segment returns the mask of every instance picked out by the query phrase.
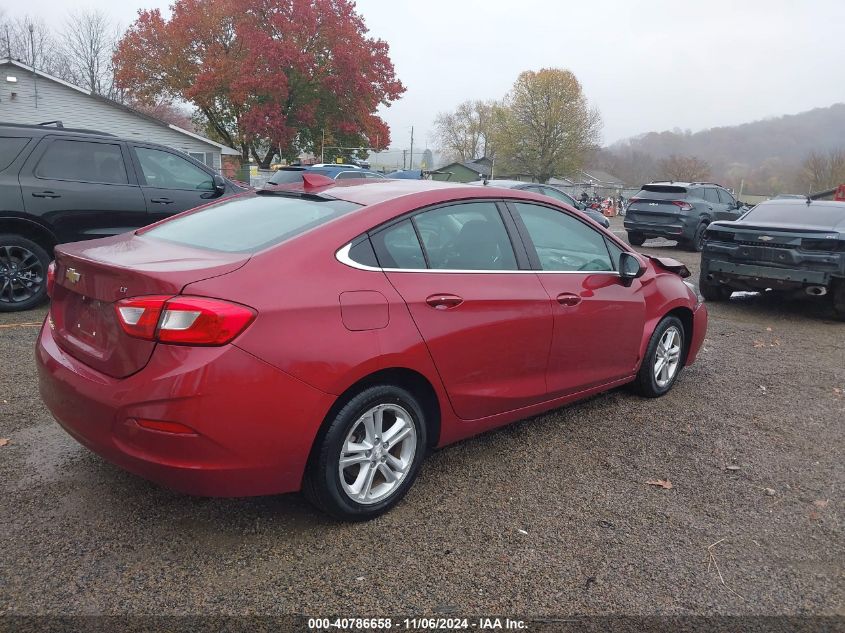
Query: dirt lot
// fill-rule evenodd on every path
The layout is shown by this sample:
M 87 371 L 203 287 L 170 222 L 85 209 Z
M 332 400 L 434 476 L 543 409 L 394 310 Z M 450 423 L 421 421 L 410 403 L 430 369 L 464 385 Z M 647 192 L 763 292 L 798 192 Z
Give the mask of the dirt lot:
M 712 304 L 710 330 L 697 364 L 685 371 L 672 393 L 659 400 L 643 400 L 621 390 L 452 446 L 430 457 L 409 497 L 389 515 L 363 525 L 339 525 L 312 511 L 298 496 L 233 500 L 191 498 L 173 493 L 122 472 L 80 447 L 56 426 L 38 398 L 32 350 L 44 309 L 0 318 L 0 437 L 11 439 L 0 451 L 0 614 L 257 614 L 362 615 L 455 613 L 482 614 L 845 614 L 845 542 L 843 538 L 845 382 L 845 324 L 834 322 L 825 305 L 781 303 L 761 297 L 736 297 L 727 304 Z M 641 250 L 676 256 L 696 269 L 699 257 L 652 240 Z M 671 490 L 645 484 L 652 479 L 670 479 Z

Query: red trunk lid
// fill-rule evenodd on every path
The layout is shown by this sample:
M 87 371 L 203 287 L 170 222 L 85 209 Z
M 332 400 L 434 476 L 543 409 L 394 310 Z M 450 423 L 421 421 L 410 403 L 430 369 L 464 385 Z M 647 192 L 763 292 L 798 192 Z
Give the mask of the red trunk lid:
M 121 299 L 146 295 L 178 295 L 186 284 L 229 273 L 241 267 L 250 258 L 249 254 L 202 250 L 132 234 L 126 234 L 106 239 L 62 245 L 56 248 L 56 280 L 50 308 L 50 320 L 57 343 L 69 354 L 98 371 L 113 377 L 122 378 L 137 372 L 146 365 L 157 343 L 130 337 L 124 332 L 117 319 L 114 303 Z

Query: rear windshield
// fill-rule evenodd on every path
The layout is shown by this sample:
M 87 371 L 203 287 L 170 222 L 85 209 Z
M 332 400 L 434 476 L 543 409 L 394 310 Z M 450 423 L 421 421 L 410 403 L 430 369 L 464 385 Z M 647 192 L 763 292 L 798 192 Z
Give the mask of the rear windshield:
M 774 223 L 805 224 L 821 227 L 828 227 L 832 228 L 845 221 L 845 203 L 839 204 L 808 204 L 796 201 L 796 203 L 782 203 L 770 204 L 762 203 L 756 206 L 743 217 L 743 221 Z
M 285 184 L 298 183 L 303 181 L 303 175 L 306 173 L 317 174 L 331 178 L 334 178 L 334 172 L 328 169 L 312 168 L 307 170 L 301 169 L 280 169 L 268 179 L 269 183 L 278 185 Z
M 26 137 L 0 137 L 0 172 L 7 167 L 15 160 L 23 148 L 26 146 L 30 139 Z
M 300 169 L 282 169 L 277 171 L 269 178 L 268 182 L 272 184 L 289 184 L 302 182 L 304 170 Z
M 144 232 L 146 236 L 194 247 L 229 252 L 255 252 L 293 237 L 352 211 L 360 206 L 350 202 L 332 199 L 322 200 L 270 194 L 258 194 L 225 201 L 194 213 L 175 218 Z
M 634 197 L 652 199 L 677 199 L 680 194 L 687 194 L 687 188 L 675 185 L 644 185 L 641 190 Z

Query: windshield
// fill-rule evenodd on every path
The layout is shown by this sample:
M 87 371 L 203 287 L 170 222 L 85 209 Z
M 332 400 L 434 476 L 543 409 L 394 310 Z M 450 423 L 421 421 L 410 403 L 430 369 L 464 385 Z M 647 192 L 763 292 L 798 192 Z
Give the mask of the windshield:
M 304 199 L 297 196 L 288 196 L 263 194 L 231 199 L 193 213 L 176 217 L 143 233 L 147 236 L 189 246 L 228 252 L 255 252 L 293 237 L 352 211 L 361 206 L 347 201 L 328 199 Z

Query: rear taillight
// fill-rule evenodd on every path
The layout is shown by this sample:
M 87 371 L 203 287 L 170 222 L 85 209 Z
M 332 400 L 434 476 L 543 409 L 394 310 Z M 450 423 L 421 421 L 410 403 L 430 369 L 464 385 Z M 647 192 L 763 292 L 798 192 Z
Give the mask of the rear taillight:
M 801 249 L 809 251 L 816 251 L 839 252 L 845 251 L 845 242 L 834 239 L 801 239 Z
M 197 345 L 222 345 L 231 341 L 243 331 L 255 318 L 255 311 L 245 306 L 215 299 L 196 297 L 147 296 L 121 300 L 116 303 L 116 313 L 121 327 L 128 335 L 146 340 L 174 344 Z
M 175 297 L 166 303 L 162 312 L 158 332 L 158 340 L 162 342 L 198 345 L 222 345 L 232 340 L 242 332 L 255 318 L 255 312 L 244 306 L 214 299 L 195 297 Z
M 704 236 L 706 240 L 710 241 L 727 242 L 734 242 L 734 235 L 732 232 L 709 228 L 706 231 Z
M 674 200 L 676 201 L 672 201 L 672 203 L 680 208 L 685 211 L 692 210 L 693 206 L 687 202 L 679 200 Z
M 640 198 L 636 197 L 632 197 L 628 199 L 628 204 L 632 204 L 640 201 Z
M 55 260 L 52 260 L 47 269 L 46 280 L 46 291 L 48 296 L 52 297 L 55 284 L 56 266 Z

